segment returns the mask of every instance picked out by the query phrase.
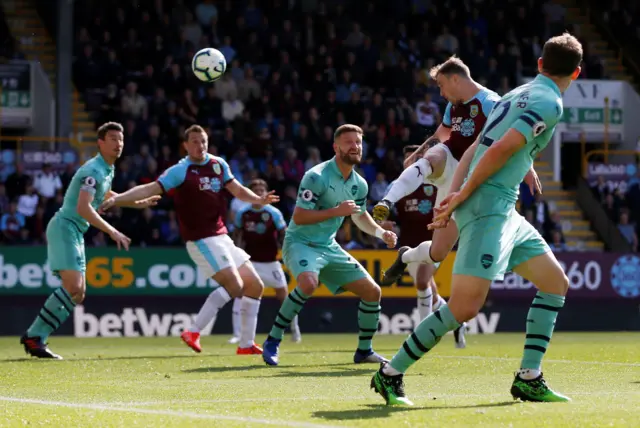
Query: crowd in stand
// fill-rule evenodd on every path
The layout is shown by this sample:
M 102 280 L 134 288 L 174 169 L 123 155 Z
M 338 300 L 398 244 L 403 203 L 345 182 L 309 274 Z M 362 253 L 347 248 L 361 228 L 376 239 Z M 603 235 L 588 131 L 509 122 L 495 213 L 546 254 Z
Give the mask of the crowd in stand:
M 401 154 L 403 146 L 420 143 L 439 126 L 446 103 L 426 70 L 455 53 L 469 65 L 476 81 L 502 94 L 521 83 L 522 77 L 533 76 L 543 40 L 569 27 L 564 23 L 564 10 L 551 2 L 484 0 L 453 2 L 449 0 L 328 0 L 273 1 L 187 0 L 181 2 L 116 0 L 109 2 L 75 2 L 74 80 L 97 124 L 113 120 L 125 124 L 125 151 L 118 165 L 113 187 L 116 192 L 153 180 L 182 156 L 179 137 L 192 122 L 205 126 L 210 136 L 210 152 L 226 158 L 240 183 L 262 176 L 282 198 L 279 207 L 288 219 L 294 207 L 298 184 L 305 170 L 332 156 L 332 129 L 345 122 L 360 125 L 365 132 L 363 162 L 358 171 L 369 181 L 371 205 L 382 197 L 387 186 L 401 171 Z M 3 239 L 16 243 L 42 242 L 45 224 L 58 207 L 73 167 L 57 178 L 46 168 L 32 180 L 16 172 L 0 189 L 0 203 L 13 220 L 3 222 Z M 138 245 L 172 245 L 180 243 L 171 200 L 166 197 L 157 211 L 114 210 L 109 218 Z M 211 45 L 221 50 L 229 63 L 225 76 L 211 86 L 200 83 L 190 71 L 190 61 L 195 51 Z M 526 213 L 551 242 L 563 243 L 557 215 L 548 211 L 543 202 L 527 195 L 522 204 Z M 338 237 L 348 249 L 375 245 L 347 222 Z M 603 78 L 599 59 L 590 56 L 586 45 L 585 77 Z M 108 240 L 94 230 L 87 238 L 88 245 L 106 245 Z M 230 201 L 230 219 L 239 207 L 239 201 Z

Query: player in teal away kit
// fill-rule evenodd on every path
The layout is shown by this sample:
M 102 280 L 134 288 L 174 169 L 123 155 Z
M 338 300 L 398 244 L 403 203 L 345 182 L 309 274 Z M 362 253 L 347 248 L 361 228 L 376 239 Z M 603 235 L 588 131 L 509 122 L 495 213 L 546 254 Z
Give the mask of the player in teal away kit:
M 395 234 L 378 226 L 366 210 L 368 183 L 352 168 L 362 161 L 362 129 L 353 125 L 342 125 L 334 132 L 334 158 L 318 165 L 306 172 L 300 185 L 295 209 L 283 243 L 283 260 L 299 284 L 288 296 L 282 305 L 263 348 L 263 360 L 270 365 L 277 365 L 279 361 L 278 351 L 284 330 L 298 313 L 321 282 L 335 295 L 348 290 L 361 298 L 358 313 L 359 339 L 354 358 L 355 363 L 387 361 L 372 350 L 372 338 L 377 331 L 380 312 L 381 290 L 365 269 L 336 242 L 335 236 L 345 217 L 350 216 L 356 226 L 366 233 L 380 238 L 391 248 L 395 247 L 397 239 Z
M 123 128 L 119 123 L 108 122 L 97 130 L 99 154 L 80 167 L 73 177 L 66 193 L 62 207 L 49 222 L 46 232 L 48 248 L 48 262 L 50 269 L 60 277 L 62 286 L 54 291 L 45 302 L 35 319 L 20 341 L 28 354 L 35 357 L 61 359 L 60 356 L 50 351 L 46 343 L 48 337 L 69 317 L 75 306 L 83 301 L 85 294 L 85 276 L 86 262 L 83 236 L 91 224 L 106 233 L 120 246 L 128 250 L 130 239 L 108 224 L 96 211 L 104 199 L 116 194 L 110 190 L 114 174 L 114 163 L 121 154 L 123 147 Z M 155 204 L 158 197 L 134 203 L 130 207 L 143 208 Z
M 451 194 L 443 201 L 432 227 L 446 227 L 454 211 L 460 235 L 458 252 L 454 263 L 451 296 L 448 304 L 423 320 L 388 364 L 384 364 L 371 380 L 371 386 L 390 404 L 412 405 L 404 394 L 403 373 L 438 343 L 444 334 L 459 327 L 461 323 L 475 317 L 483 305 L 493 279 L 502 279 L 505 271 L 512 270 L 533 283 L 539 289 L 527 316 L 524 356 L 511 388 L 512 397 L 530 401 L 558 402 L 570 400 L 547 386 L 541 371 L 541 361 L 549 344 L 558 313 L 563 306 L 568 288 L 568 280 L 549 247 L 537 231 L 515 209 L 520 184 L 532 168 L 535 156 L 546 147 L 562 114 L 562 94 L 579 75 L 582 58 L 582 47 L 575 37 L 565 34 L 546 41 L 538 65 L 539 75 L 531 82 L 519 87 L 507 94 L 495 105 L 478 139 L 471 165 L 461 163 L 457 168 Z M 459 192 L 460 184 L 466 174 L 466 180 Z

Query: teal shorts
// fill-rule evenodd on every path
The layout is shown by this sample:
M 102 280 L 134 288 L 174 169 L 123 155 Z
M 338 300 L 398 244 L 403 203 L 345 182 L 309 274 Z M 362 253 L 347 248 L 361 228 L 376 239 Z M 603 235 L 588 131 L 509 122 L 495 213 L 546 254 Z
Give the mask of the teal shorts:
M 505 273 L 510 271 L 515 267 L 533 258 L 551 251 L 549 246 L 536 229 L 522 216 L 515 209 L 514 203 L 508 199 L 479 190 L 455 212 L 455 218 L 459 231 L 459 242 L 453 269 L 453 274 L 467 275 L 492 280 L 502 280 Z
M 295 279 L 303 272 L 312 272 L 318 275 L 320 283 L 324 284 L 332 294 L 337 295 L 345 291 L 342 287 L 353 282 L 366 278 L 373 280 L 360 263 L 335 242 L 327 246 L 314 246 L 297 242 L 285 241 L 283 248 L 283 261 Z
M 54 216 L 48 224 L 46 232 L 48 251 L 48 263 L 51 271 L 56 274 L 60 271 L 67 270 L 79 271 L 84 273 L 86 270 L 86 261 L 84 239 L 83 234 L 75 223 L 69 220 L 56 216 Z

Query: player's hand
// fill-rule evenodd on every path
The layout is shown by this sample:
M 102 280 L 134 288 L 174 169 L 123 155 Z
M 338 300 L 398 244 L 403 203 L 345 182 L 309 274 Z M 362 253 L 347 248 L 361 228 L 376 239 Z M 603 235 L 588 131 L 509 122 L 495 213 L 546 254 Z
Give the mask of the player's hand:
M 535 195 L 536 192 L 542 195 L 542 187 L 541 183 L 537 174 L 533 168 L 531 168 L 524 178 L 524 182 L 529 188 L 531 195 Z
M 386 220 L 380 223 L 380 227 L 388 231 L 393 231 L 394 228 L 396 224 L 395 222 Z
M 345 217 L 355 214 L 359 213 L 360 209 L 358 205 L 352 200 L 343 201 L 339 206 L 338 205 L 335 209 L 336 216 Z
M 386 230 L 382 236 L 382 240 L 384 241 L 387 246 L 387 247 L 391 249 L 396 247 L 397 241 L 397 236 L 393 231 L 387 230 Z
M 110 209 L 116 204 L 115 196 L 114 196 L 103 201 L 102 203 L 97 210 L 99 214 L 103 214 Z
M 440 204 L 439 207 L 434 208 L 435 215 L 432 223 L 428 225 L 428 229 L 431 230 L 443 228 L 447 227 L 451 217 L 456 208 L 462 204 L 467 198 L 460 192 L 453 192 L 446 197 Z
M 276 192 L 272 190 L 266 194 L 262 197 L 260 202 L 258 203 L 261 205 L 266 205 L 274 203 L 276 203 L 280 200 L 279 196 L 274 193 Z
M 113 230 L 110 234 L 110 238 L 114 241 L 116 242 L 118 249 L 124 248 L 124 249 L 128 251 L 129 250 L 129 246 L 131 242 L 131 239 L 114 228 Z
M 148 198 L 137 201 L 134 203 L 136 207 L 141 209 L 157 205 L 157 204 L 161 198 L 161 196 L 159 195 L 155 195 Z

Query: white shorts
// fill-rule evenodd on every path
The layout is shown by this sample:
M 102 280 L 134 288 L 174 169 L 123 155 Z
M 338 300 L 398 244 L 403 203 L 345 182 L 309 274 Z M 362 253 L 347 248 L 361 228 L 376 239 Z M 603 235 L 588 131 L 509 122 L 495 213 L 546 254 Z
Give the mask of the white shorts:
M 209 237 L 196 241 L 188 241 L 186 244 L 187 251 L 193 261 L 207 277 L 211 277 L 218 272 L 226 268 L 233 267 L 237 268 L 250 260 L 250 256 L 242 249 L 236 246 L 232 240 L 228 235 L 219 235 L 217 236 Z
M 427 181 L 438 188 L 435 206 L 438 207 L 443 199 L 449 194 L 454 174 L 459 162 L 454 157 L 447 146 L 442 143 L 440 143 L 433 147 L 439 147 L 446 152 L 446 160 L 444 169 L 442 175 L 436 179 L 428 179 Z
M 277 289 L 278 288 L 287 288 L 287 282 L 281 263 L 277 261 L 272 262 L 252 262 L 252 264 L 260 278 L 266 287 Z

